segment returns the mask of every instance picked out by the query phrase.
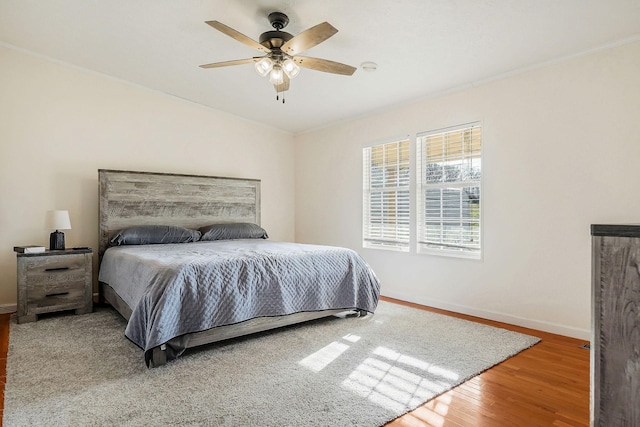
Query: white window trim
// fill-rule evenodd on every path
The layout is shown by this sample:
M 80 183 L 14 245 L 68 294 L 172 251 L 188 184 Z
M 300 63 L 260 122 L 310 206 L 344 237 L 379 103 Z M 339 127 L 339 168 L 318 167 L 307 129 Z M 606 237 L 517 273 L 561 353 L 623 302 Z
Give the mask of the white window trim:
M 421 211 L 423 202 L 422 195 L 422 149 L 419 140 L 426 136 L 447 132 L 452 132 L 474 126 L 479 126 L 482 130 L 480 156 L 484 167 L 484 124 L 480 120 L 463 124 L 417 133 L 415 140 L 415 172 L 416 176 L 414 197 L 416 209 L 415 220 L 415 226 L 411 237 L 415 239 L 415 253 L 422 255 L 432 255 L 468 259 L 478 260 L 482 261 L 484 256 L 484 193 L 483 188 L 484 172 L 479 180 L 480 192 L 480 209 L 479 213 L 480 219 L 480 247 L 478 252 L 466 252 L 458 250 L 454 250 L 421 248 L 418 237 L 420 227 L 418 223 L 422 217 Z M 454 183 L 446 183 L 431 185 L 430 188 L 440 188 L 465 187 L 469 184 L 465 182 L 458 182 Z
M 362 168 L 361 174 L 363 181 L 361 219 L 362 217 L 362 247 L 366 249 L 387 250 L 397 252 L 413 252 L 414 229 L 413 210 L 414 208 L 411 202 L 414 192 L 414 153 L 411 135 L 403 135 L 396 138 L 390 138 L 367 143 L 362 145 Z M 380 244 L 376 245 L 374 239 L 368 239 L 366 235 L 366 228 L 369 220 L 368 215 L 369 215 L 368 202 L 370 193 L 370 189 L 366 187 L 365 178 L 366 180 L 365 171 L 368 167 L 367 160 L 364 155 L 365 149 L 387 144 L 408 141 L 409 145 L 409 185 L 405 187 L 386 187 L 385 191 L 397 191 L 400 189 L 406 189 L 409 193 L 409 239 L 404 246 L 393 246 L 394 241 L 389 241 L 390 246 L 384 246 Z M 378 242 L 382 243 L 385 241 L 381 240 Z

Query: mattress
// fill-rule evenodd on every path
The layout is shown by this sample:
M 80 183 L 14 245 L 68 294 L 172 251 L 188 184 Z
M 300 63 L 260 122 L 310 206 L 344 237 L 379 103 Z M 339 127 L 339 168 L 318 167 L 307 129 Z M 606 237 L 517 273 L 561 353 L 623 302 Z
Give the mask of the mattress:
M 124 333 L 129 339 L 147 352 L 153 348 L 183 335 L 241 322 L 257 317 L 280 316 L 301 312 L 337 309 L 356 309 L 374 312 L 378 302 L 380 284 L 374 273 L 365 261 L 353 250 L 337 247 L 279 242 L 259 239 L 112 247 L 105 251 L 99 271 L 99 280 L 109 285 L 133 311 Z

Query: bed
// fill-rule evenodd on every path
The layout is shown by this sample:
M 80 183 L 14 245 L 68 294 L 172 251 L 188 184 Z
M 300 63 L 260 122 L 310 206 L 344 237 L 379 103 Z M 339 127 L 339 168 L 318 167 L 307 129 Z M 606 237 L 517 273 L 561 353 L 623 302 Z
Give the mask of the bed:
M 148 367 L 157 367 L 179 357 L 185 349 L 333 315 L 364 315 L 375 312 L 379 295 L 379 283 L 374 273 L 356 252 L 345 248 L 272 241 L 260 226 L 260 180 L 99 169 L 100 216 L 99 247 L 99 282 L 100 300 L 111 305 L 128 321 L 124 334 L 144 351 L 144 358 Z M 148 229 L 164 231 L 161 240 L 140 239 Z

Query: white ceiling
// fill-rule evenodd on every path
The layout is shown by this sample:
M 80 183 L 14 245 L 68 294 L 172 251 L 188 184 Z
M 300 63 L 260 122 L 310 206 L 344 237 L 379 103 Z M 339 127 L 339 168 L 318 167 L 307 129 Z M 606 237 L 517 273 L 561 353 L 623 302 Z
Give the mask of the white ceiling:
M 276 0 L 0 0 L 0 42 L 182 98 L 293 133 L 304 132 L 512 72 L 603 47 L 640 39 L 640 0 Z M 274 10 L 289 15 L 290 23 L 285 31 L 295 34 L 326 20 L 339 30 L 335 36 L 302 54 L 341 62 L 357 67 L 364 61 L 375 61 L 379 66 L 377 72 L 369 73 L 359 69 L 350 77 L 303 69 L 286 94 L 286 103 L 276 102 L 274 88 L 256 73 L 251 64 L 215 69 L 200 69 L 200 64 L 253 57 L 261 54 L 206 25 L 205 20 L 217 20 L 256 40 L 262 32 L 272 30 L 266 16 Z

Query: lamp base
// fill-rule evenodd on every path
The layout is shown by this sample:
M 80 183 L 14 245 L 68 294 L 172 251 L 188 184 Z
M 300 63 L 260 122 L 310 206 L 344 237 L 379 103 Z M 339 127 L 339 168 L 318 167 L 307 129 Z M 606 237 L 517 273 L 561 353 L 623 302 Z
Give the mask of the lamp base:
M 64 233 L 58 230 L 55 231 L 50 234 L 50 250 L 64 250 L 65 248 L 65 238 Z

